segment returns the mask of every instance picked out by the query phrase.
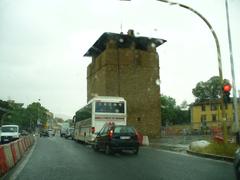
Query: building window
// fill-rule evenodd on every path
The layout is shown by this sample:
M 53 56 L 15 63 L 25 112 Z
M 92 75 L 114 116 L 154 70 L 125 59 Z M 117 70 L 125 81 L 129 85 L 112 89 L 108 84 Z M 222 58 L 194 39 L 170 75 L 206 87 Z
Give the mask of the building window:
M 205 105 L 201 105 L 202 112 L 203 111 L 207 110 L 206 109 L 206 106 Z
M 217 109 L 217 105 L 215 104 L 211 104 L 211 111 L 216 111 Z
M 217 120 L 216 114 L 212 114 L 212 121 L 214 122 L 218 121 Z

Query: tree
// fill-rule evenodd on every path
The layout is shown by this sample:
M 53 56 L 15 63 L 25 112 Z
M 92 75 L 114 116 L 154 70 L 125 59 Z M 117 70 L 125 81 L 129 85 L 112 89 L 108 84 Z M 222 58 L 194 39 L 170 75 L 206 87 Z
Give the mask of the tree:
M 16 103 L 13 101 L 4 101 L 0 100 L 0 107 L 1 107 L 0 111 L 1 123 L 4 124 L 14 124 L 19 125 L 21 129 L 27 129 L 31 131 L 35 128 L 37 124 L 37 120 L 40 119 L 42 123 L 46 123 L 49 118 L 50 118 L 49 111 L 40 104 L 35 102 L 29 105 L 25 108 L 23 107 L 23 103 Z
M 185 110 L 187 107 L 187 102 L 185 101 L 182 103 L 182 107 L 181 106 L 177 106 L 176 103 L 175 99 L 171 97 L 165 95 L 161 95 L 161 113 L 162 125 L 165 126 L 169 124 L 181 124 L 188 123 L 190 122 L 190 118 L 189 111 L 187 110 Z M 183 108 L 184 108 L 184 110 L 182 109 Z
M 0 114 L 1 126 L 5 117 L 9 112 L 12 108 L 13 107 L 10 107 L 9 103 L 6 101 L 0 100 Z
M 35 127 L 37 124 L 37 122 L 39 119 L 41 124 L 46 124 L 47 120 L 49 119 L 48 114 L 49 111 L 45 108 L 38 102 L 34 102 L 26 107 L 28 108 L 26 109 L 29 117 L 29 123 L 33 126 L 31 127 Z
M 200 102 L 212 99 L 217 99 L 221 97 L 221 93 L 223 85 L 219 76 L 214 76 L 209 79 L 209 80 L 205 82 L 201 81 L 197 83 L 196 87 L 193 90 L 192 88 L 192 92 L 196 99 L 195 98 L 195 102 Z M 224 78 L 224 83 L 229 83 L 229 80 L 225 79 Z
M 188 104 L 186 100 L 185 100 L 181 103 L 180 107 L 182 110 L 186 110 L 188 108 Z

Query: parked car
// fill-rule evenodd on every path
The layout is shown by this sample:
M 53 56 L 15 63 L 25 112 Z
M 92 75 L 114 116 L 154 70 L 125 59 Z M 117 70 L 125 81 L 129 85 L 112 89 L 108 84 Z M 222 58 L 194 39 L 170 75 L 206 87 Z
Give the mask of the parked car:
M 22 130 L 21 132 L 21 136 L 27 136 L 29 134 L 26 130 Z
M 137 132 L 134 127 L 130 126 L 120 125 L 111 125 L 111 124 L 103 127 L 97 135 L 95 141 L 95 143 L 91 146 L 96 150 L 104 150 L 106 154 L 109 154 L 125 150 L 129 150 L 133 151 L 134 154 L 138 154 L 139 148 L 139 143 L 138 139 Z
M 20 135 L 19 130 L 19 126 L 17 125 L 2 125 L 1 129 L 0 136 L 1 143 L 9 142 L 13 141 L 17 139 L 19 139 Z
M 42 129 L 40 132 L 40 137 L 44 136 L 45 137 L 49 137 L 49 133 L 47 129 Z
M 65 138 L 69 138 L 73 139 L 74 133 L 74 128 L 68 128 L 66 132 Z
M 240 180 L 240 148 L 238 148 L 235 153 L 234 165 L 234 169 L 237 180 Z
M 54 133 L 53 129 L 48 129 L 49 136 L 55 136 L 55 131 Z

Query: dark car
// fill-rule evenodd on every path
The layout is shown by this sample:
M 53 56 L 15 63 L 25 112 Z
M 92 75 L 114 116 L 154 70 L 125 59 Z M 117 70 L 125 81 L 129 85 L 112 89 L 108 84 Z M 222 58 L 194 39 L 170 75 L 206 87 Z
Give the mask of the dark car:
M 118 125 L 108 125 L 103 127 L 97 135 L 96 138 L 95 142 L 92 147 L 96 150 L 104 150 L 106 154 L 110 154 L 115 152 L 119 152 L 125 150 L 129 150 L 133 151 L 134 154 L 138 154 L 139 148 L 139 143 L 137 133 L 134 127 L 130 126 Z
M 47 129 L 44 129 L 40 131 L 40 137 L 45 136 L 45 137 L 49 137 L 49 133 Z
M 26 131 L 26 130 L 22 130 L 21 132 L 21 136 L 26 136 L 30 134 Z
M 235 173 L 237 178 L 237 180 L 240 180 L 240 149 L 239 147 L 235 153 L 234 166 Z

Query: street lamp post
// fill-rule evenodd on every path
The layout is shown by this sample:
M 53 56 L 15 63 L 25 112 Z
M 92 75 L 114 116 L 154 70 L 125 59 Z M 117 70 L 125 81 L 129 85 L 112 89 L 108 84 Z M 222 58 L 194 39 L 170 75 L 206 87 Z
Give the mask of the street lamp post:
M 232 46 L 231 35 L 230 24 L 229 15 L 228 6 L 228 2 L 229 1 L 225 0 L 226 13 L 227 21 L 228 38 L 229 44 L 229 50 L 231 66 L 232 81 L 233 91 L 233 102 L 234 114 L 234 118 L 236 130 L 237 131 L 239 130 L 238 113 L 237 97 L 235 96 L 237 96 L 235 79 L 234 65 L 233 58 Z
M 183 4 L 174 2 L 171 2 L 167 0 L 156 0 L 161 2 L 168 3 L 170 5 L 175 5 L 186 9 L 189 10 L 195 14 L 203 20 L 206 24 L 210 30 L 214 38 L 217 50 L 218 64 L 219 75 L 221 82 L 222 86 L 223 84 L 223 78 L 222 67 L 221 54 L 219 42 L 218 38 L 213 28 L 210 23 L 209 23 L 205 17 L 198 12 L 192 8 Z M 223 90 L 221 90 L 221 97 L 222 115 L 222 121 L 223 129 L 224 143 L 228 142 L 227 141 L 227 132 L 226 121 L 226 117 L 224 105 L 223 94 Z

